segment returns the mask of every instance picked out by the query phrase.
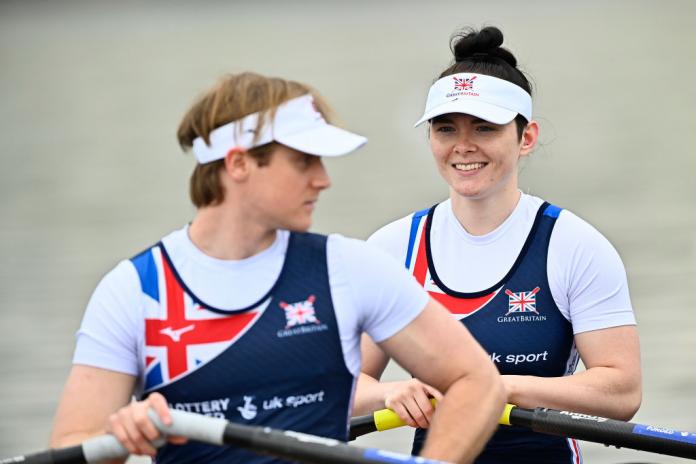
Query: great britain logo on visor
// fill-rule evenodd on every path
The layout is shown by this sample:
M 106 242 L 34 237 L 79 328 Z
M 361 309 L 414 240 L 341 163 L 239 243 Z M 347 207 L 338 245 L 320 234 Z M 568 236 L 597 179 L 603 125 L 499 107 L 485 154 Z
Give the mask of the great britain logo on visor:
M 462 113 L 472 115 L 496 124 L 506 124 L 510 122 L 519 114 L 531 122 L 532 114 L 532 100 L 530 94 L 518 86 L 508 81 L 484 74 L 463 73 L 442 77 L 432 85 L 429 91 L 424 114 L 415 125 L 415 127 L 437 116 L 450 113 Z
M 367 138 L 328 124 L 317 109 L 313 97 L 308 94 L 287 101 L 279 106 L 270 122 L 270 112 L 266 115 L 266 119 L 259 130 L 260 113 L 254 113 L 215 129 L 209 135 L 209 145 L 200 136 L 193 141 L 193 151 L 199 163 L 203 164 L 222 159 L 232 150 L 245 151 L 275 141 L 302 152 L 318 156 L 342 156 L 355 150 L 367 142 Z
M 454 90 L 457 91 L 468 90 L 472 90 L 474 81 L 478 76 L 474 76 L 470 78 L 459 78 L 456 76 L 453 77 L 454 83 Z

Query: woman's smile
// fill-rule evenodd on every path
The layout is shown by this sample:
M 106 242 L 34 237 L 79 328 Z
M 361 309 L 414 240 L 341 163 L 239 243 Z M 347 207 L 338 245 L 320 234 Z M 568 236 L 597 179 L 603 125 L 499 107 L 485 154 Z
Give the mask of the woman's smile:
M 489 164 L 486 162 L 469 162 L 467 163 L 453 163 L 452 166 L 455 170 L 471 175 L 476 174 Z

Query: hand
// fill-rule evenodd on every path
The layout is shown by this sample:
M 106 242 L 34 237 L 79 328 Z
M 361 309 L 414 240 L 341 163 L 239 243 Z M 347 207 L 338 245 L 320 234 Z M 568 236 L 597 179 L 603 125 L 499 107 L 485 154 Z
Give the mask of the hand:
M 430 402 L 430 398 L 434 398 L 438 401 L 442 400 L 443 394 L 435 388 L 416 379 L 412 379 L 405 381 L 389 383 L 390 388 L 385 395 L 385 406 L 391 409 L 407 424 L 412 427 L 428 428 L 434 411 L 434 408 Z
M 153 393 L 146 399 L 142 401 L 134 401 L 110 416 L 107 430 L 118 439 L 130 454 L 155 456 L 157 451 L 151 442 L 161 437 L 160 433 L 148 416 L 148 410 L 153 409 L 165 425 L 171 425 L 172 421 L 166 400 L 160 393 Z M 167 441 L 174 444 L 183 444 L 188 440 L 184 437 L 168 436 Z

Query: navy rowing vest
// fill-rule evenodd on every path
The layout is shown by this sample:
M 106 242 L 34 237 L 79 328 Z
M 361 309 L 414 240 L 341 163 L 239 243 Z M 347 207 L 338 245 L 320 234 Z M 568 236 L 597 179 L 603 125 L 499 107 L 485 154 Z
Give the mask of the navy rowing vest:
M 345 365 L 328 279 L 325 235 L 291 233 L 283 266 L 277 281 L 262 299 L 249 307 L 233 310 L 224 310 L 208 305 L 191 292 L 179 276 L 161 242 L 132 259 L 141 281 L 145 314 L 144 357 L 144 397 L 153 392 L 163 393 L 171 408 L 224 418 L 233 422 L 250 425 L 260 425 L 347 440 L 350 401 L 354 378 Z M 166 444 L 157 455 L 156 463 L 275 463 L 283 461 L 231 447 L 220 447 L 192 442 L 181 446 Z
M 488 353 L 501 374 L 529 375 L 545 377 L 561 376 L 574 372 L 577 362 L 577 355 L 574 347 L 572 326 L 560 312 L 553 299 L 547 278 L 547 259 L 550 237 L 561 208 L 545 203 L 540 207 L 530 232 L 513 266 L 500 282 L 487 289 L 472 293 L 457 292 L 447 287 L 438 276 L 431 252 L 430 227 L 436 206 L 413 214 L 406 260 L 406 266 L 430 295 L 450 310 L 467 328 Z M 482 453 L 475 462 L 479 464 L 512 463 L 573 463 L 580 460 L 576 442 L 563 438 L 540 434 L 521 427 L 500 426 Z M 414 439 L 413 454 L 418 454 L 425 437 L 425 430 L 417 429 Z M 462 266 L 476 266 L 476 263 L 462 263 Z

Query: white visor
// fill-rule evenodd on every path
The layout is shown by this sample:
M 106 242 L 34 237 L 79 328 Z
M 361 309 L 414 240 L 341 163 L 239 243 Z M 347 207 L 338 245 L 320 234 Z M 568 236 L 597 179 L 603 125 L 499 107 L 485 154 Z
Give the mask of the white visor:
M 530 94 L 518 86 L 508 81 L 484 74 L 463 73 L 442 77 L 432 85 L 429 91 L 424 114 L 415 125 L 416 126 L 437 116 L 449 113 L 462 113 L 474 116 L 495 124 L 507 124 L 519 114 L 531 122 L 532 114 L 532 100 Z
M 210 146 L 203 140 L 200 136 L 193 141 L 193 151 L 199 163 L 203 164 L 224 158 L 233 149 L 248 150 L 274 141 L 308 154 L 333 157 L 347 154 L 367 143 L 366 138 L 328 124 L 315 106 L 312 96 L 308 94 L 287 101 L 278 106 L 271 124 L 264 123 L 257 137 L 256 135 L 259 119 L 259 113 L 250 114 L 241 119 L 216 128 L 209 134 Z

